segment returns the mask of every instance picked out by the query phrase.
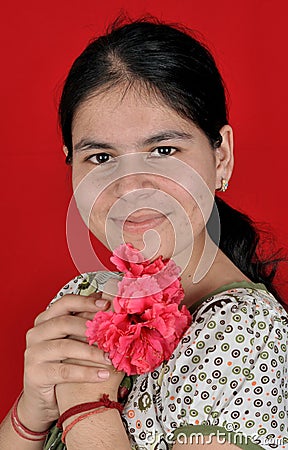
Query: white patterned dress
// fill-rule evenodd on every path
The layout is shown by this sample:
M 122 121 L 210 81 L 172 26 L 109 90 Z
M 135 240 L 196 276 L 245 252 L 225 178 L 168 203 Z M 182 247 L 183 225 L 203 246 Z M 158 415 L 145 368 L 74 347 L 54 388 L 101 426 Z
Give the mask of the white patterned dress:
M 135 377 L 133 385 L 126 402 L 122 417 L 133 450 L 170 450 L 175 442 L 194 443 L 202 444 L 204 435 L 214 436 L 220 442 L 228 441 L 244 449 L 288 449 L 288 361 L 288 315 L 285 310 L 266 289 L 264 285 L 244 282 L 239 282 L 219 288 L 196 304 L 191 311 L 193 321 L 169 360 L 152 372 Z M 69 293 L 88 295 L 96 290 L 101 290 L 109 277 L 119 277 L 113 272 L 98 272 L 80 275 L 65 286 L 57 295 L 54 301 Z M 57 429 L 52 428 L 44 450 L 66 448 L 60 441 L 61 435 Z

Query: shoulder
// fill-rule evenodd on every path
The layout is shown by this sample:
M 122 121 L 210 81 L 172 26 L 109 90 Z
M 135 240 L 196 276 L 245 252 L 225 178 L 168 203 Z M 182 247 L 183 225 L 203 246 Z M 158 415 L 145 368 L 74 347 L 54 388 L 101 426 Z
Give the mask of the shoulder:
M 212 362 L 214 369 L 221 364 L 232 365 L 237 361 L 242 366 L 247 363 L 251 368 L 255 366 L 256 360 L 264 348 L 268 347 L 270 358 L 276 351 L 277 345 L 281 351 L 285 355 L 288 329 L 288 315 L 286 311 L 272 295 L 264 289 L 246 288 L 231 289 L 217 294 L 208 298 L 194 311 L 192 324 L 183 337 L 168 363 L 174 372 L 176 360 L 180 365 L 188 356 L 190 360 L 189 367 L 198 371 L 200 365 L 203 370 L 205 361 L 209 366 Z
M 89 272 L 83 273 L 78 275 L 63 286 L 58 292 L 52 300 L 50 304 L 60 299 L 65 295 L 70 294 L 83 295 L 87 296 L 95 292 L 102 291 L 106 282 L 112 277 L 121 280 L 120 276 L 118 272 L 100 271 L 95 272 Z
M 193 322 L 189 332 L 198 334 L 201 329 L 207 328 L 212 330 L 216 329 L 230 333 L 236 332 L 236 330 L 246 333 L 251 334 L 251 330 L 271 328 L 271 326 L 275 326 L 275 322 L 282 322 L 284 327 L 287 324 L 288 316 L 287 312 L 272 295 L 265 289 L 264 285 L 259 285 L 259 288 L 253 287 L 238 287 L 214 294 L 207 298 L 193 313 Z

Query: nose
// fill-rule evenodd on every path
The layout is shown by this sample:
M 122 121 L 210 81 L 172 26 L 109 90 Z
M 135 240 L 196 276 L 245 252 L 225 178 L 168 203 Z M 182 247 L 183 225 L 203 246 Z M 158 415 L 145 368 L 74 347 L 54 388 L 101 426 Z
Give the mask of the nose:
M 125 195 L 135 192 L 135 196 L 142 199 L 151 196 L 151 189 L 157 189 L 155 182 L 151 179 L 151 175 L 148 179 L 147 174 L 131 174 L 120 178 L 114 182 L 114 195 L 118 198 L 125 197 Z

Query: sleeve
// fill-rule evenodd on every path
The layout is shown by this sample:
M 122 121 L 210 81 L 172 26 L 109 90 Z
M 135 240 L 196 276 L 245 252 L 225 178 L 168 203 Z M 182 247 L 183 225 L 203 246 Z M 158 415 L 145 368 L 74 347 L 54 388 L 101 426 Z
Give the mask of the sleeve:
M 249 298 L 242 301 L 229 301 L 220 307 L 200 315 L 195 321 L 172 356 L 165 371 L 161 388 L 161 396 L 163 400 L 162 425 L 168 435 L 172 433 L 175 438 L 183 437 L 186 442 L 197 442 L 197 438 L 202 440 L 204 435 L 215 436 L 219 442 L 225 440 L 242 448 L 277 448 L 288 449 L 287 392 L 287 331 L 283 320 L 274 312 Z
M 102 291 L 104 290 L 104 286 L 108 279 L 112 277 L 120 280 L 119 273 L 115 272 L 103 271 L 96 272 L 89 272 L 78 275 L 63 287 L 60 290 L 52 300 L 48 306 L 48 308 L 51 304 L 60 299 L 65 295 L 70 294 L 75 294 L 87 296 L 95 292 Z

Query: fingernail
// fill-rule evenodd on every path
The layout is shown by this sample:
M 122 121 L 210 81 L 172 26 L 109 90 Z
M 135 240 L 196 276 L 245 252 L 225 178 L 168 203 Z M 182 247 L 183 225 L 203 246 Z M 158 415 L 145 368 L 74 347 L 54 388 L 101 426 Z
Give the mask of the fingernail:
M 106 361 L 110 364 L 112 364 L 112 362 L 110 358 L 109 359 L 109 354 L 108 353 L 104 353 L 104 357 Z
M 109 371 L 105 370 L 99 370 L 98 373 L 98 377 L 104 379 L 110 378 L 109 377 L 110 374 Z
M 103 299 L 99 299 L 95 301 L 95 305 L 100 308 L 104 308 L 106 305 L 107 307 L 108 301 Z

